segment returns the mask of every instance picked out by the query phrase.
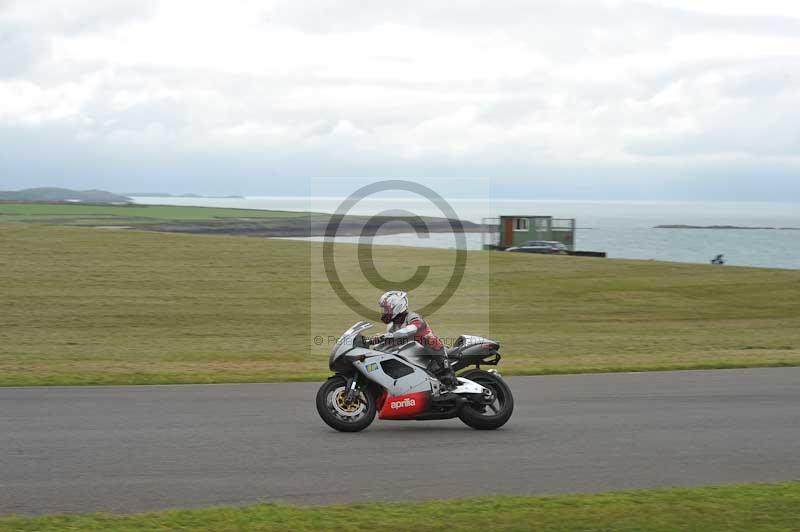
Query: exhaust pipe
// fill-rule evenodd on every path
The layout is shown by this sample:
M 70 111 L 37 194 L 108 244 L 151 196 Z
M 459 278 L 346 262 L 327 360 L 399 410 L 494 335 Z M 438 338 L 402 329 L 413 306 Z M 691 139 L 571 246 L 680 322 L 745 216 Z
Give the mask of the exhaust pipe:
M 446 401 L 440 401 L 442 404 L 453 400 L 455 403 L 452 407 L 447 410 L 440 412 L 425 412 L 413 418 L 418 421 L 431 420 L 435 420 L 450 419 L 458 416 L 460 412 L 466 404 L 468 402 L 466 398 L 457 395 L 452 397 L 448 397 Z M 438 401 L 433 401 L 435 405 Z

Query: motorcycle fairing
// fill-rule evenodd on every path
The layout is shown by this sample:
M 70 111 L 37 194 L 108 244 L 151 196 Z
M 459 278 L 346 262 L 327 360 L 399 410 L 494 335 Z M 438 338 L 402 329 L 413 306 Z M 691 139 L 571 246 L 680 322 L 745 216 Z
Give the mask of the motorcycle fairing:
M 386 390 L 390 396 L 398 397 L 417 392 L 426 392 L 431 395 L 438 396 L 441 386 L 440 382 L 414 361 L 399 355 L 364 349 L 364 350 L 357 349 L 353 351 L 354 356 L 366 355 L 363 360 L 354 360 L 353 366 L 368 379 L 378 384 Z M 483 386 L 462 377 L 458 377 L 459 386 L 453 392 L 457 394 L 482 394 L 485 390 Z M 395 373 L 390 375 L 387 370 Z
M 395 396 L 389 395 L 385 390 L 378 401 L 379 410 L 378 415 L 380 419 L 388 419 L 401 420 L 412 419 L 428 410 L 431 396 L 431 392 L 416 392 Z
M 368 379 L 382 386 L 391 396 L 402 396 L 406 394 L 417 392 L 426 392 L 431 393 L 434 389 L 433 378 L 423 369 L 395 355 L 366 350 L 368 356 L 363 360 L 353 362 L 353 366 Z M 386 371 L 396 371 L 392 376 Z M 436 381 L 436 387 L 438 391 L 438 381 Z

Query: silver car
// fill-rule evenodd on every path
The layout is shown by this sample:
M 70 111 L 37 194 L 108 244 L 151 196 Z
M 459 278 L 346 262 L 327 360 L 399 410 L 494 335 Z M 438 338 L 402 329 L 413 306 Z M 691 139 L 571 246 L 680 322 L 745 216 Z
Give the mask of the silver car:
M 554 241 L 533 240 L 522 243 L 518 246 L 507 247 L 505 251 L 547 254 L 566 254 L 568 250 L 567 246 L 560 242 Z

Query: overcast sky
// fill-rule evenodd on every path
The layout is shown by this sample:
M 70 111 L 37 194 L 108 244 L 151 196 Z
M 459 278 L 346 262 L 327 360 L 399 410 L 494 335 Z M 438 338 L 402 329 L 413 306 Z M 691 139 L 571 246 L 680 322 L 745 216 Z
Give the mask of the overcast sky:
M 565 198 L 800 199 L 800 1 L 675 0 L 654 2 L 591 1 L 303 1 L 269 2 L 0 0 L 0 189 L 50 185 L 114 190 L 250 194 L 350 193 L 354 185 L 385 177 L 409 177 L 446 188 L 449 196 L 469 196 L 484 188 L 472 186 L 473 179 L 487 178 L 496 197 Z

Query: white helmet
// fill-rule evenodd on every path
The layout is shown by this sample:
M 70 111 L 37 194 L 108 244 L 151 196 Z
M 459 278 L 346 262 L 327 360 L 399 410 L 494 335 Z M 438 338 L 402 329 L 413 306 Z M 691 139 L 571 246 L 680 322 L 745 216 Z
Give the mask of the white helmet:
M 391 323 L 397 316 L 408 310 L 408 300 L 407 293 L 403 291 L 390 291 L 385 293 L 379 298 L 378 303 L 381 309 L 381 321 L 387 324 Z

